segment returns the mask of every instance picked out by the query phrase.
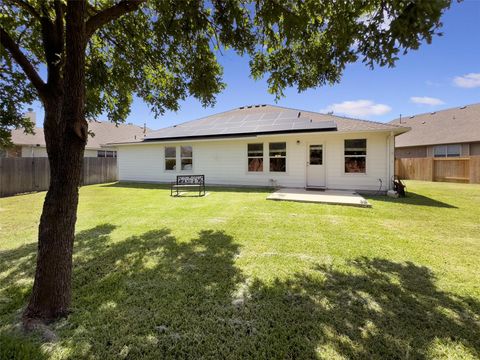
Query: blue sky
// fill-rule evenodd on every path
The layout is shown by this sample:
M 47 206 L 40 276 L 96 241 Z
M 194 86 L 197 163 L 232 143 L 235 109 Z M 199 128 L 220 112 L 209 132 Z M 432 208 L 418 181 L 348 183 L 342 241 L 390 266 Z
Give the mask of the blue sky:
M 385 122 L 397 118 L 399 114 L 403 116 L 480 102 L 480 0 L 466 0 L 460 4 L 455 1 L 443 17 L 443 37 L 435 37 L 431 45 L 426 44 L 419 49 L 401 57 L 395 68 L 377 68 L 371 70 L 360 63 L 350 64 L 344 73 L 342 81 L 338 84 L 310 90 L 299 94 L 295 89 L 287 89 L 284 97 L 276 103 L 277 105 L 315 111 L 333 111 L 337 114 Z M 274 96 L 268 94 L 266 80 L 254 81 L 249 77 L 248 58 L 241 58 L 228 51 L 219 60 L 224 68 L 224 77 L 227 87 L 217 98 L 217 105 L 212 108 L 203 108 L 200 103 L 193 98 L 181 103 L 181 109 L 177 112 L 168 112 L 162 117 L 155 119 L 148 106 L 139 99 L 135 99 L 128 122 L 142 125 L 145 121 L 148 127 L 156 129 L 245 105 L 258 104 L 275 104 Z M 38 103 L 33 107 L 37 114 L 38 123 L 43 119 L 43 111 Z

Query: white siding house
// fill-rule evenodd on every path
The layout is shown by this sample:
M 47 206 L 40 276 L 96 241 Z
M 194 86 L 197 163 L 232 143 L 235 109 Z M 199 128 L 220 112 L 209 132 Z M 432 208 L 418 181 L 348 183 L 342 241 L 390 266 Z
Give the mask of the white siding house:
M 199 174 L 205 175 L 207 185 L 271 186 L 310 188 L 350 189 L 367 191 L 388 190 L 391 186 L 391 181 L 394 171 L 394 135 L 409 130 L 402 127 L 269 106 L 246 107 L 151 133 L 143 142 L 116 144 L 118 151 L 118 173 L 120 181 L 165 183 L 175 181 L 176 175 Z M 273 119 L 290 119 L 294 122 L 302 119 L 313 124 L 318 124 L 318 129 L 300 129 L 286 132 L 259 133 L 254 131 L 246 133 L 229 133 L 227 137 L 221 134 L 213 136 L 221 124 L 236 118 L 244 118 L 243 126 L 253 126 L 263 119 L 266 112 Z

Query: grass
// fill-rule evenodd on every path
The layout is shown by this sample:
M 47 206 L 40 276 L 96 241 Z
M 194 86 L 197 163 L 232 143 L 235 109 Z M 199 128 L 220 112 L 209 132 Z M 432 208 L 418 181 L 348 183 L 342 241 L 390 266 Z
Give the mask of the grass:
M 21 334 L 16 325 L 31 290 L 35 261 L 36 233 L 44 192 L 0 199 L 0 356 L 7 358 L 35 358 L 72 359 L 249 358 L 289 359 L 296 358 L 346 359 L 474 359 L 480 356 L 480 185 L 408 182 L 409 197 L 402 199 L 371 197 L 372 209 L 327 205 L 266 201 L 267 190 L 211 189 L 207 198 L 171 198 L 165 187 L 150 185 L 107 184 L 82 187 L 74 259 L 73 314 L 51 326 L 59 341 L 48 343 Z

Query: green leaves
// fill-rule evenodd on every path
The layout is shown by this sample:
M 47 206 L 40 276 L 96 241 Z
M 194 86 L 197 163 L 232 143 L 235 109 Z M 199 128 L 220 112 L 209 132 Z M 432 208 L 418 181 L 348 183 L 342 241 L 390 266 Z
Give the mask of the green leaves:
M 35 99 L 37 94 L 34 88 L 29 82 L 25 74 L 12 62 L 6 60 L 2 65 L 2 71 L 0 74 L 0 148 L 4 148 L 12 145 L 10 133 L 11 128 L 24 128 L 26 133 L 33 133 L 35 125 L 27 118 L 22 115 L 22 104 L 31 104 Z M 0 53 L 0 58 L 5 54 Z
M 234 49 L 238 54 L 250 56 L 251 76 L 256 79 L 266 76 L 270 92 L 280 98 L 285 88 L 295 86 L 299 91 L 338 82 L 347 64 L 361 60 L 368 66 L 394 66 L 400 54 L 419 47 L 423 43 L 430 43 L 441 27 L 440 16 L 450 5 L 450 0 L 365 0 L 361 1 L 285 0 L 221 0 L 209 1 L 187 0 L 150 0 L 142 4 L 139 8 L 103 25 L 88 41 L 86 73 L 87 93 L 86 113 L 90 118 L 106 112 L 110 120 L 121 123 L 128 115 L 133 96 L 138 96 L 151 106 L 157 116 L 168 110 L 178 110 L 180 101 L 192 95 L 206 107 L 215 104 L 215 95 L 223 90 L 222 69 L 218 62 L 222 49 Z M 38 17 L 53 24 L 56 14 L 53 1 L 30 1 L 31 8 L 21 5 L 21 1 L 5 1 L 1 3 L 0 26 L 16 41 L 34 67 L 46 62 L 47 44 L 42 37 L 42 25 Z M 20 125 L 19 109 L 34 100 L 38 96 L 19 67 L 15 66 L 6 50 L 2 48 L 0 59 L 3 74 L 0 80 L 2 124 Z M 111 0 L 89 1 L 88 14 L 90 18 L 120 2 Z M 62 60 L 63 54 L 56 54 L 56 58 Z
M 338 1 L 334 2 L 317 0 L 294 1 L 288 0 L 265 0 L 255 2 L 255 21 L 257 38 L 259 45 L 251 61 L 252 74 L 255 79 L 268 73 L 269 90 L 279 98 L 283 95 L 282 90 L 286 87 L 296 86 L 299 92 L 310 88 L 338 82 L 346 65 L 359 59 L 372 68 L 376 65 L 385 66 L 394 66 L 400 52 L 405 53 L 412 49 L 418 49 L 424 40 L 429 44 L 441 25 L 440 18 L 444 10 L 450 6 L 450 0 L 398 1 L 377 1 L 373 0 L 357 1 Z

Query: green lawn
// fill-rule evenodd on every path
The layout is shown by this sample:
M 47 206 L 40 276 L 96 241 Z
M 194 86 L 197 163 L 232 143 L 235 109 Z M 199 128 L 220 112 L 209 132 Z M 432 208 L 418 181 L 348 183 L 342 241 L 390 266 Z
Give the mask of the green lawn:
M 36 233 L 44 192 L 0 199 L 0 359 L 22 354 L 27 358 L 43 355 L 56 359 L 76 358 L 103 359 L 221 358 L 323 359 L 472 359 L 480 357 L 480 185 L 409 182 L 407 199 L 369 198 L 373 208 L 266 201 L 267 190 L 210 189 L 207 198 L 171 198 L 166 188 L 150 185 L 108 184 L 82 187 L 74 259 L 73 314 L 50 327 L 58 336 L 56 343 L 43 343 L 37 338 L 23 336 L 18 329 L 18 321 L 31 289 L 35 263 Z

